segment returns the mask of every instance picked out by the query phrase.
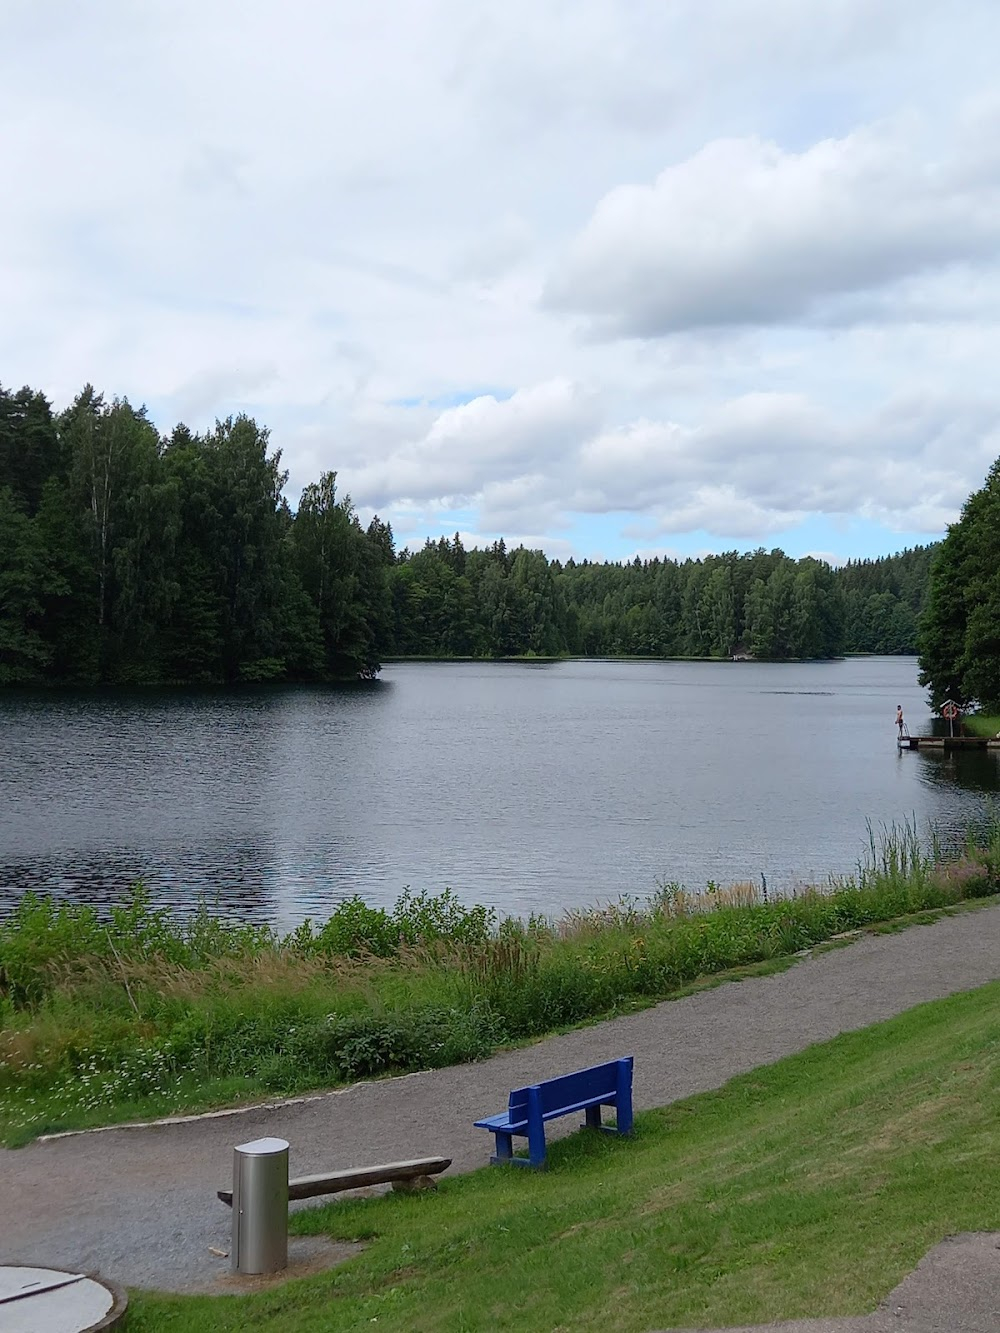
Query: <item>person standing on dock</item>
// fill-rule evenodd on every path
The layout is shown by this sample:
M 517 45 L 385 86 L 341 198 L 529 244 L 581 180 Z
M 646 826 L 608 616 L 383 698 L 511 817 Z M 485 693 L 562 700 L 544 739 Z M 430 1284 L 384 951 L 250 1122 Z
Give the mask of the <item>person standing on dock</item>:
M 904 729 L 904 719 L 902 707 L 901 705 L 897 705 L 896 722 L 899 737 L 902 738 Z

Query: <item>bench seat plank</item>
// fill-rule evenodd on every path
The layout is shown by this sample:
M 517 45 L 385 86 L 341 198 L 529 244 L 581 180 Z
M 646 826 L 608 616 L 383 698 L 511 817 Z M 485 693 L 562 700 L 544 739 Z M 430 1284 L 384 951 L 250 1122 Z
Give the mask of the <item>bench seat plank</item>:
M 290 1201 L 316 1197 L 377 1184 L 411 1180 L 440 1173 L 450 1166 L 452 1159 L 432 1157 L 391 1163 L 373 1167 L 301 1176 L 289 1180 L 288 1195 Z M 228 1206 L 232 1207 L 232 1190 L 219 1190 L 217 1194 L 219 1199 Z

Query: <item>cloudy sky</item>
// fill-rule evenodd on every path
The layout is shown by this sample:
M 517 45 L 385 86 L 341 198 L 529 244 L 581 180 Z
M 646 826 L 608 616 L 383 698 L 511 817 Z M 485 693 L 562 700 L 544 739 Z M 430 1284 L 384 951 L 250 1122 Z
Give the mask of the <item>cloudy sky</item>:
M 41 388 L 62 408 L 85 382 L 145 404 L 162 430 L 247 410 L 268 425 L 290 471 L 289 494 L 332 467 L 365 519 L 376 509 L 411 546 L 444 532 L 540 545 L 551 554 L 610 558 L 776 545 L 837 558 L 879 554 L 938 537 L 1000 451 L 1000 4 L 984 0 L 218 0 L 0 0 L 0 383 Z

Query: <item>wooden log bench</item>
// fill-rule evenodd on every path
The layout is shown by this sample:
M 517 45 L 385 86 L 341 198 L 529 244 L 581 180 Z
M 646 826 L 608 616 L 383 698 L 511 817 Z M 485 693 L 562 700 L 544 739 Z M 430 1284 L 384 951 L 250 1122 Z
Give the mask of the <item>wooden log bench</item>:
M 307 1199 L 383 1183 L 391 1183 L 394 1190 L 409 1191 L 436 1187 L 434 1176 L 444 1171 L 451 1163 L 451 1158 L 431 1157 L 381 1165 L 372 1167 L 308 1175 L 289 1179 L 288 1201 Z M 232 1207 L 233 1191 L 228 1189 L 217 1191 L 218 1198 L 227 1206 Z
M 633 1128 L 632 1087 L 633 1057 L 629 1056 L 540 1083 L 511 1091 L 506 1112 L 474 1122 L 476 1126 L 488 1129 L 495 1134 L 496 1151 L 490 1160 L 493 1165 L 508 1164 L 544 1168 L 546 1161 L 545 1122 L 581 1110 L 585 1110 L 585 1126 L 594 1129 L 609 1129 L 620 1134 L 629 1134 Z M 601 1125 L 601 1106 L 614 1106 L 616 1113 L 615 1129 Z M 528 1157 L 514 1157 L 513 1136 L 527 1137 Z

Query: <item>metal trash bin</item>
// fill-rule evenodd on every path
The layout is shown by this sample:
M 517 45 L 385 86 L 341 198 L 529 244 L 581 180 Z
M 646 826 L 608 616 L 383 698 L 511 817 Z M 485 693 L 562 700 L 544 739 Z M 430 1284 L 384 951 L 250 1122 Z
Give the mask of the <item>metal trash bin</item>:
M 244 1274 L 261 1274 L 279 1271 L 287 1267 L 289 1143 L 280 1138 L 263 1138 L 234 1147 L 231 1264 L 232 1271 Z

